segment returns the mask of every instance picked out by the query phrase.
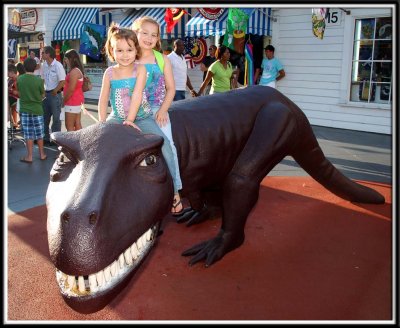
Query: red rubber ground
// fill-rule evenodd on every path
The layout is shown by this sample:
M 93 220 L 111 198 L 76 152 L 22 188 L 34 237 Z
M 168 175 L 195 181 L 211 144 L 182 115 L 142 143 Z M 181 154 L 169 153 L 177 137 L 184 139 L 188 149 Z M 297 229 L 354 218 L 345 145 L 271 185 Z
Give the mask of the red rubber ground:
M 246 239 L 243 245 L 209 268 L 199 264 L 189 268 L 188 259 L 180 255 L 182 251 L 201 241 L 214 237 L 220 226 L 220 219 L 216 219 L 188 228 L 184 224 L 178 225 L 171 219 L 166 220 L 163 233 L 156 247 L 138 272 L 121 294 L 102 310 L 94 314 L 84 315 L 76 312 L 67 306 L 59 293 L 53 266 L 49 259 L 46 228 L 46 206 L 41 206 L 8 217 L 8 271 L 7 320 L 266 320 L 392 320 L 392 209 L 391 186 L 385 184 L 360 182 L 379 191 L 385 196 L 386 205 L 366 205 L 354 204 L 336 197 L 309 177 L 267 177 L 261 186 L 259 201 L 249 216 L 246 226 Z

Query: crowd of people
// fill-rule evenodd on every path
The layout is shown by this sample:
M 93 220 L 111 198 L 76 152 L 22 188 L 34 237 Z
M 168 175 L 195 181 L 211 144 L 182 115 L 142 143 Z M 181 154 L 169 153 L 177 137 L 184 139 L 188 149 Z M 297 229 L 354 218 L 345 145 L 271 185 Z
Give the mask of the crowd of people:
M 184 208 L 179 192 L 182 188 L 177 153 L 173 138 L 168 111 L 173 101 L 184 100 L 187 87 L 192 97 L 197 97 L 207 94 L 222 93 L 237 88 L 239 70 L 230 63 L 230 49 L 223 45 L 217 47 L 213 44 L 209 48 L 209 56 L 205 57 L 199 68 L 204 72 L 202 84 L 196 93 L 187 73 L 187 66 L 184 54 L 184 42 L 180 39 L 174 40 L 174 50 L 169 55 L 161 54 L 160 24 L 150 16 L 143 16 L 134 21 L 131 28 L 123 28 L 113 22 L 108 29 L 105 52 L 112 65 L 104 71 L 98 105 L 98 117 L 100 122 L 113 123 L 130 126 L 142 132 L 156 134 L 164 138 L 162 152 L 173 180 L 174 194 L 171 210 L 173 215 L 178 216 L 190 209 Z M 27 153 L 20 161 L 26 163 L 33 163 L 33 143 L 37 143 L 41 160 L 47 159 L 43 146 L 51 146 L 50 132 L 61 131 L 61 121 L 65 120 L 66 131 L 75 131 L 81 129 L 81 107 L 84 102 L 84 94 L 82 88 L 84 77 L 84 69 L 78 53 L 73 48 L 65 52 L 64 65 L 55 59 L 56 53 L 53 47 L 45 46 L 42 51 L 42 64 L 33 51 L 23 63 L 8 64 L 8 77 L 10 116 L 15 129 L 22 127 Z M 270 45 L 265 48 L 265 57 L 260 68 L 255 71 L 255 80 L 257 84 L 275 87 L 275 82 L 286 76 L 283 67 L 277 58 L 274 58 L 274 47 Z M 111 113 L 107 115 L 108 103 L 111 103 Z

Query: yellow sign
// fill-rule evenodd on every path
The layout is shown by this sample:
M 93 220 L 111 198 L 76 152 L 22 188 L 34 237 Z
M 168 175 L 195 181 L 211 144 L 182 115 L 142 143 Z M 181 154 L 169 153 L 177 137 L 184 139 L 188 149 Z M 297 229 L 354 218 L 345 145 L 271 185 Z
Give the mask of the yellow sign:
M 21 25 L 20 22 L 21 24 L 20 18 L 20 14 L 18 10 L 14 9 L 12 12 L 12 16 L 11 21 L 12 19 L 12 24 L 16 26 L 20 26 Z

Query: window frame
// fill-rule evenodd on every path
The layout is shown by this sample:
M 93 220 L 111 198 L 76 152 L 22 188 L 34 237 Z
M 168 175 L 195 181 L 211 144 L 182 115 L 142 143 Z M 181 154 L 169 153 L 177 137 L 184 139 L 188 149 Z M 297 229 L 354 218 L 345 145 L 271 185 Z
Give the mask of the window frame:
M 382 13 L 378 12 L 372 16 L 370 13 L 349 15 L 345 15 L 344 37 L 343 52 L 343 64 L 341 72 L 340 103 L 341 106 L 347 106 L 371 109 L 378 109 L 391 110 L 393 105 L 394 97 L 392 96 L 392 100 L 387 103 L 370 102 L 360 101 L 352 101 L 351 98 L 352 76 L 353 64 L 353 48 L 355 40 L 354 36 L 355 30 L 356 20 L 363 19 L 392 18 L 392 27 L 395 22 L 395 18 L 389 13 Z M 395 47 L 393 47 L 393 42 L 396 36 L 395 33 L 395 29 L 392 28 L 392 74 L 391 89 L 392 95 L 395 86 L 395 77 L 394 73 L 395 67 Z

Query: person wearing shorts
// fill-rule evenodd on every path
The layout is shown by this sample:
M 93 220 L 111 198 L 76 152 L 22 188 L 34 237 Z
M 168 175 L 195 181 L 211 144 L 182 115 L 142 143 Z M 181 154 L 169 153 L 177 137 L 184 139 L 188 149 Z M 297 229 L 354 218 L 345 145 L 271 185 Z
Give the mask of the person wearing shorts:
M 44 151 L 43 141 L 44 133 L 44 128 L 43 107 L 42 100 L 44 96 L 44 86 L 43 81 L 39 76 L 35 76 L 34 72 L 36 65 L 36 61 L 29 57 L 24 62 L 26 73 L 17 78 L 17 88 L 19 93 L 20 105 L 20 115 L 27 152 L 26 156 L 20 159 L 21 162 L 31 164 L 33 161 L 33 150 L 34 140 L 36 140 L 38 148 L 39 148 L 40 160 L 46 160 L 47 156 Z
M 67 131 L 74 131 L 82 129 L 81 120 L 81 107 L 84 102 L 84 95 L 82 90 L 84 69 L 79 56 L 76 50 L 70 49 L 65 53 L 64 62 L 68 68 L 68 73 L 65 80 L 63 99 L 65 116 L 65 124 Z

